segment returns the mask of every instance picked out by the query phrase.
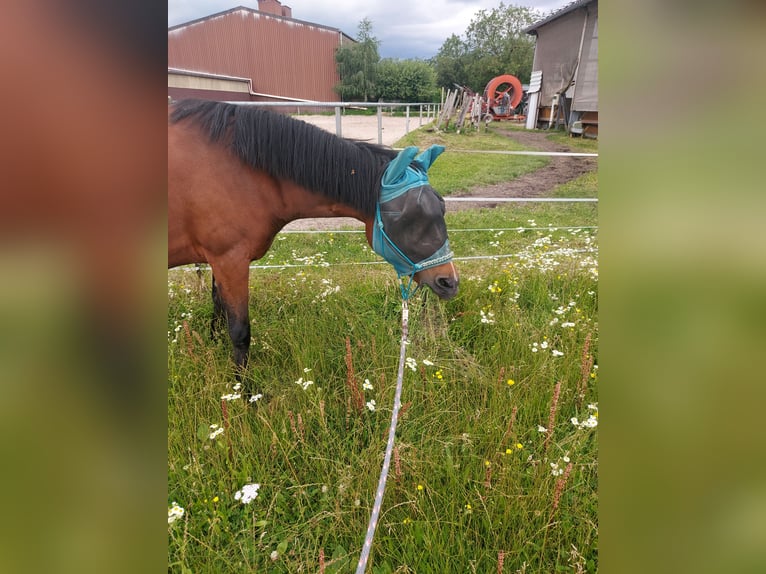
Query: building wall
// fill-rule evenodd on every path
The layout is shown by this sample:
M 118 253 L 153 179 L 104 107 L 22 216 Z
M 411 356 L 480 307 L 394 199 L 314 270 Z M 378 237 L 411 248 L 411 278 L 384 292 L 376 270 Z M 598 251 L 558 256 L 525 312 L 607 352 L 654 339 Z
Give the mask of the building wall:
M 537 32 L 533 70 L 543 70 L 540 105 L 550 105 L 552 97 L 564 87 L 575 71 L 579 47 L 583 29 L 584 13 L 580 10 L 569 13 L 539 28 Z
M 577 111 L 585 111 L 596 112 L 598 108 L 598 3 L 589 5 L 585 30 L 573 101 L 573 109 Z
M 570 81 L 574 80 L 574 86 L 566 89 L 563 109 L 570 121 L 581 121 L 586 135 L 597 137 L 598 129 L 598 1 L 579 0 L 563 8 L 560 14 L 556 13 L 527 29 L 528 33 L 536 35 L 533 71 L 542 71 L 542 80 L 538 105 L 537 126 L 547 125 L 553 114 L 552 98 L 567 87 Z
M 253 92 L 306 100 L 335 101 L 339 98 L 332 88 L 340 81 L 336 70 L 335 51 L 342 41 L 350 41 L 339 30 L 241 7 L 227 12 L 168 29 L 168 67 L 217 74 L 251 78 Z M 253 100 L 265 98 L 252 96 Z

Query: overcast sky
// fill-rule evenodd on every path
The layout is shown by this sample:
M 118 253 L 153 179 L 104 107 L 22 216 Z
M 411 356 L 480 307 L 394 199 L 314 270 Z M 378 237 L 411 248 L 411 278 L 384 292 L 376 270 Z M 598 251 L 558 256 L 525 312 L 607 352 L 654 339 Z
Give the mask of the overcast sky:
M 283 0 L 282 4 L 291 7 L 293 18 L 339 29 L 353 39 L 357 36 L 359 22 L 366 17 L 372 22 L 372 34 L 380 41 L 379 52 L 382 58 L 429 58 L 434 56 L 447 38 L 452 34 L 463 37 L 466 28 L 479 10 L 497 8 L 502 0 Z M 168 25 L 172 26 L 233 8 L 241 5 L 257 9 L 257 0 L 168 0 Z M 527 6 L 545 12 L 565 6 L 572 0 L 506 0 L 505 5 Z

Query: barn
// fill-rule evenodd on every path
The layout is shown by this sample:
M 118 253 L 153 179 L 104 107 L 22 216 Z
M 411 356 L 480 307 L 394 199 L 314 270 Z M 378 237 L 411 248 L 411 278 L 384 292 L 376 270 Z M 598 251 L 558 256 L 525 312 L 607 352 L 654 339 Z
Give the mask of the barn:
M 173 99 L 189 97 L 217 100 L 242 101 L 337 101 L 338 97 L 333 88 L 339 81 L 335 60 L 336 48 L 355 41 L 338 29 L 294 19 L 291 8 L 275 0 L 258 0 L 258 10 L 241 6 L 168 28 L 168 96 Z
M 598 132 L 598 0 L 575 0 L 547 17 L 526 28 L 525 32 L 536 37 L 535 51 L 528 95 L 527 129 L 564 126 L 569 132 L 597 138 Z

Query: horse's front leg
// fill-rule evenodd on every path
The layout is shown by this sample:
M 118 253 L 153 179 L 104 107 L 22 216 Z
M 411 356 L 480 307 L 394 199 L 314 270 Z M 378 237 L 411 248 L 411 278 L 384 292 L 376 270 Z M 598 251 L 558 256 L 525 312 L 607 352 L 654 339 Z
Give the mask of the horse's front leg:
M 225 317 L 225 307 L 219 291 L 214 274 L 212 277 L 212 291 L 213 313 L 210 325 L 211 339 L 213 340 L 217 340 L 221 329 L 221 325 Z
M 249 349 L 251 336 L 248 309 L 248 295 L 249 261 L 239 261 L 235 263 L 220 262 L 212 265 L 214 272 L 214 288 L 213 292 L 214 306 L 214 325 L 216 320 L 216 313 L 215 306 L 219 305 L 225 315 L 227 322 L 228 331 L 233 347 L 233 358 L 236 370 L 235 374 L 237 381 L 242 383 L 245 388 L 245 396 L 249 398 L 251 394 L 246 376 L 249 354 Z

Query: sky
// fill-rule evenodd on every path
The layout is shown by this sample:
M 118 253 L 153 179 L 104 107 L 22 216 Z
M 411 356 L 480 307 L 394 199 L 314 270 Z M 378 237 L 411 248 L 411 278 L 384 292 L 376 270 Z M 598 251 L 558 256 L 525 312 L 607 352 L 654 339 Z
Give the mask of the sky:
M 463 38 L 465 30 L 480 9 L 490 10 L 499 6 L 502 0 L 282 0 L 282 4 L 292 8 L 292 18 L 339 29 L 352 38 L 356 38 L 360 21 L 366 17 L 372 22 L 372 33 L 379 41 L 380 58 L 425 59 L 435 56 L 446 39 L 453 34 Z M 257 0 L 168 0 L 168 27 L 240 6 L 257 9 Z M 505 5 L 527 6 L 546 13 L 564 6 L 572 0 L 506 0 Z

